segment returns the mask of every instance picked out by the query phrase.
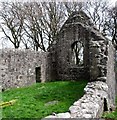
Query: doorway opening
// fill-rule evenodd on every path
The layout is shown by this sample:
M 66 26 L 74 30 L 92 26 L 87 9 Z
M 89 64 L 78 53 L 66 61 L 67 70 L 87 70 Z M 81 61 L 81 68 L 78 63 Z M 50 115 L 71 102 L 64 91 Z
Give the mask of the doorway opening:
M 41 82 L 41 67 L 37 67 L 35 68 L 36 78 L 36 83 Z

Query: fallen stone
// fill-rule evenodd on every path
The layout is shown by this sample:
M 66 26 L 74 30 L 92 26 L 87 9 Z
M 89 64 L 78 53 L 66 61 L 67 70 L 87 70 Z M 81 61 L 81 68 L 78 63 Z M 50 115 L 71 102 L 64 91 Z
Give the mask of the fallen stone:
M 44 118 L 58 118 L 55 116 L 51 115 L 46 117 Z
M 75 101 L 73 105 L 75 106 L 79 106 L 80 105 L 80 101 L 76 101 L 76 103 Z
M 60 113 L 55 116 L 58 118 L 71 118 L 71 116 L 69 112 L 65 112 L 67 113 Z
M 78 109 L 80 106 L 71 106 L 69 109 L 70 113 L 77 113 Z
M 81 118 L 92 118 L 91 114 L 85 114 L 81 116 L 83 117 Z
M 45 102 L 45 106 L 54 105 L 58 103 L 58 101 L 50 101 L 46 103 Z

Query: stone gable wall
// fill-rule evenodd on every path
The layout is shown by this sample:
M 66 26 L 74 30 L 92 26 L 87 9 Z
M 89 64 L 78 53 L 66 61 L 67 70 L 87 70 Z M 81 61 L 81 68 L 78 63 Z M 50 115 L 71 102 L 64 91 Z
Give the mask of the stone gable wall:
M 89 50 L 88 46 L 90 38 L 90 37 L 89 33 L 88 35 L 86 29 L 83 29 L 83 25 L 82 27 L 81 23 L 71 23 L 73 24 L 67 23 L 69 24 L 65 24 L 63 29 L 60 32 L 58 36 L 56 47 L 55 52 L 56 50 L 57 58 L 57 71 L 58 79 L 60 79 L 67 80 L 65 79 L 72 80 L 78 80 L 89 79 L 89 71 L 88 73 L 89 65 Z M 75 41 L 83 41 L 84 45 L 84 51 L 85 51 L 83 56 L 84 58 L 83 63 L 84 61 L 84 65 L 82 66 L 75 65 L 72 61 L 72 54 L 73 54 L 71 46 Z M 86 76 L 83 75 L 86 74 Z

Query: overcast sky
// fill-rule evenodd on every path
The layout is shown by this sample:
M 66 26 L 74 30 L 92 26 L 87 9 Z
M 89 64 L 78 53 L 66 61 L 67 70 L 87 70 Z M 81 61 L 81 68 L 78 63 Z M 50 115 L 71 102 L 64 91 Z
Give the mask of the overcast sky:
M 8 41 L 1 42 L 2 40 L 1 40 L 1 37 L 3 37 L 5 35 L 0 31 L 0 50 L 1 48 L 4 48 L 5 42 L 8 43 Z M 66 1 L 66 2 L 69 1 L 69 2 L 73 2 L 74 1 L 74 2 L 79 2 L 79 1 L 82 1 L 83 2 L 84 1 L 85 2 L 86 0 L 55 0 L 55 1 L 64 2 Z M 0 0 L 0 2 L 15 2 L 15 1 L 22 2 L 22 0 Z M 109 3 L 111 6 L 115 6 L 115 2 L 117 6 L 117 0 L 109 0 L 110 3 Z M 30 2 L 30 1 L 37 1 L 37 0 L 23 0 L 23 2 L 27 2 L 27 1 Z M 46 1 L 52 1 L 52 0 L 38 0 L 38 1 L 43 2 L 45 1 L 46 2 Z M 12 44 L 9 42 L 9 46 L 11 46 Z M 7 46 L 7 47 L 9 47 Z M 54 0 L 53 0 L 54 1 Z M 107 0 L 108 1 L 108 0 Z

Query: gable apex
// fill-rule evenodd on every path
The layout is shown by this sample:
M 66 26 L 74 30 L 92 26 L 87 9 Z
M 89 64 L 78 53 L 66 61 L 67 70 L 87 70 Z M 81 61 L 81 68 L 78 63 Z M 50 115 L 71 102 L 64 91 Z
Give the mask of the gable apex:
M 66 24 L 73 23 L 77 23 L 78 22 L 92 26 L 93 24 L 91 21 L 89 16 L 83 11 L 76 11 L 72 13 L 69 17 L 65 23 Z

